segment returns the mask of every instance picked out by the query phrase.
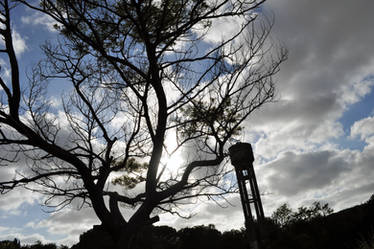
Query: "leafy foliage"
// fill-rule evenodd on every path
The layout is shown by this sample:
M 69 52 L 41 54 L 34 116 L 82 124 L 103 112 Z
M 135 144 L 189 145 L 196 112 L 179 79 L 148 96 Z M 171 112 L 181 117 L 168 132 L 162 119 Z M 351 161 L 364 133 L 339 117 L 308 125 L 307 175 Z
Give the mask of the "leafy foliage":
M 282 227 L 288 224 L 290 224 L 293 218 L 293 212 L 289 205 L 290 204 L 285 203 L 283 204 L 275 210 L 271 216 L 271 217 L 278 225 Z
M 370 245 L 374 223 L 374 205 L 369 203 L 362 204 L 336 213 L 327 214 L 332 210 L 326 205 L 320 205 L 313 203 L 312 207 L 301 207 L 296 211 L 286 212 L 291 221 L 281 227 L 278 220 L 274 220 L 275 225 L 279 227 L 268 234 L 268 248 L 289 249 L 298 249 L 302 248 L 309 249 L 313 248 L 326 249 L 358 249 L 362 246 Z M 283 204 L 281 207 L 283 207 L 288 206 Z
M 233 136 L 238 135 L 242 129 L 242 127 L 238 125 L 237 126 L 238 122 L 242 116 L 240 112 L 236 108 L 233 104 L 230 98 L 226 98 L 220 102 L 216 100 L 211 96 L 209 101 L 200 100 L 202 101 L 193 102 L 190 106 L 181 109 L 183 114 L 184 118 L 190 120 L 181 130 L 182 135 L 186 137 L 191 137 L 196 136 L 202 133 L 211 135 L 221 137 L 225 134 L 229 133 Z M 184 122 L 181 119 L 180 122 Z
M 302 206 L 297 209 L 297 211 L 293 211 L 289 204 L 285 203 L 278 208 L 274 211 L 271 217 L 274 221 L 282 227 L 296 222 L 303 221 L 309 221 L 316 218 L 320 217 L 324 217 L 332 213 L 333 213 L 333 209 L 329 207 L 328 203 L 323 204 L 323 205 L 319 202 L 313 202 L 312 206 L 308 207 Z
M 131 189 L 141 182 L 144 182 L 146 179 L 143 175 L 149 164 L 145 163 L 141 163 L 137 162 L 134 158 L 130 158 L 130 159 L 126 161 L 126 165 L 123 167 L 119 167 L 121 168 L 120 172 L 124 172 L 124 174 L 120 176 L 113 179 L 112 182 L 115 185 L 119 185 L 129 189 Z M 114 162 L 115 166 L 118 166 L 124 162 Z

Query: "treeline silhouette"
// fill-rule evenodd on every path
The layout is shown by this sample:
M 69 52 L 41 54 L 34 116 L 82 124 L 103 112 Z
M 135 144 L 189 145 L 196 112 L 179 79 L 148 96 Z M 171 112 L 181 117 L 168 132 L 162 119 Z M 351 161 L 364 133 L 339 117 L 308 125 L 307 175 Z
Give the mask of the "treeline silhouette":
M 318 215 L 310 217 L 301 215 L 302 216 L 296 216 L 306 210 L 304 214 L 310 212 L 316 206 L 309 208 L 299 208 L 297 212 L 291 213 L 291 218 L 283 225 L 278 222 L 275 227 L 270 221 L 268 228 L 268 235 L 266 239 L 264 248 L 283 249 L 364 249 L 374 249 L 374 195 L 366 202 L 366 203 L 337 212 L 326 216 L 321 214 L 329 208 L 323 208 Z
M 15 238 L 14 240 L 8 240 L 0 241 L 0 249 L 69 249 L 69 247 L 63 245 L 59 246 L 56 246 L 58 245 L 52 243 L 44 244 L 40 241 L 36 241 L 34 244 L 30 245 L 21 245 L 19 240 Z
M 261 231 L 262 237 L 260 243 L 261 249 L 374 249 L 374 194 L 366 203 L 335 213 L 329 214 L 333 211 L 326 205 L 322 205 L 316 201 L 311 207 L 301 207 L 294 211 L 286 204 L 281 205 L 272 215 L 263 222 Z M 177 230 L 167 226 L 151 226 L 143 230 L 133 238 L 131 249 L 249 249 L 245 229 L 221 232 L 216 229 L 214 225 L 201 225 Z M 81 241 L 70 249 L 110 249 L 113 245 L 109 235 L 99 225 L 79 236 Z M 41 243 L 29 246 L 20 246 L 18 240 L 0 242 L 0 249 L 65 249 L 69 247 L 57 246 L 52 244 L 42 245 Z

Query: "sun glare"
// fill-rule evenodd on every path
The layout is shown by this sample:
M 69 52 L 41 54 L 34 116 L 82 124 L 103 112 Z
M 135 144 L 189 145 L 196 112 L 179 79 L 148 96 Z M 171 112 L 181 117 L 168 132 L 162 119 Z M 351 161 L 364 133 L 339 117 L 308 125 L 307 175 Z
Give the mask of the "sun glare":
M 179 168 L 183 166 L 184 161 L 181 150 L 179 150 L 170 155 L 166 153 L 165 153 L 161 160 L 162 164 L 166 165 L 166 169 L 169 173 L 176 174 Z M 168 135 L 166 139 L 166 144 L 167 150 L 170 154 L 177 146 L 177 144 L 174 137 Z

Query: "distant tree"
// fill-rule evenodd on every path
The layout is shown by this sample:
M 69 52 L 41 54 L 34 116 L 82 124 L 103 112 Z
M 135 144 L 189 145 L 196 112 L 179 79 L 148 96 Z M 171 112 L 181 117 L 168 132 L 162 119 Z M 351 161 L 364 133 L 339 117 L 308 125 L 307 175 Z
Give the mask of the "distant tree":
M 25 246 L 24 248 L 27 249 L 58 249 L 57 245 L 52 243 L 43 244 L 40 240 L 39 240 L 34 243 L 35 244 Z
M 275 210 L 271 216 L 271 217 L 278 225 L 282 227 L 288 224 L 293 220 L 293 216 L 294 214 L 289 204 L 285 203 L 283 204 Z
M 374 204 L 374 194 L 372 194 L 369 199 L 368 199 L 366 203 L 370 204 Z
M 19 240 L 15 238 L 13 241 L 8 240 L 0 241 L 0 249 L 21 249 L 20 241 Z
M 56 246 L 58 245 L 52 243 L 44 244 L 39 240 L 38 240 L 33 244 L 29 245 L 25 245 L 21 246 L 20 242 L 21 241 L 15 238 L 13 241 L 8 240 L 0 241 L 0 249 L 68 249 L 68 247 L 63 245 L 59 246 Z
M 322 205 L 320 202 L 313 202 L 313 204 L 309 207 L 302 206 L 297 209 L 297 211 L 293 211 L 289 204 L 285 203 L 278 208 L 274 211 L 271 217 L 278 225 L 282 227 L 290 224 L 297 221 L 308 221 L 315 218 L 327 216 L 333 212 L 333 209 L 329 207 L 328 203 Z
M 0 4 L 0 35 L 4 42 L 0 51 L 3 57 L 8 59 L 10 78 L 2 76 L 0 80 L 0 144 L 3 152 L 1 156 L 2 166 L 16 166 L 17 175 L 0 183 L 0 192 L 5 193 L 21 185 L 47 195 L 46 205 L 59 209 L 75 201 L 91 206 L 120 249 L 127 246 L 131 237 L 144 227 L 158 220 L 153 215 L 158 212 L 177 213 L 175 207 L 183 203 L 190 203 L 191 198 L 206 197 L 218 198 L 225 194 L 236 192 L 236 185 L 225 177 L 232 172 L 225 165 L 230 139 L 239 135 L 247 118 L 264 104 L 273 100 L 275 92 L 273 77 L 286 57 L 286 51 L 268 40 L 272 22 L 265 18 L 261 6 L 266 1 L 196 0 L 130 0 L 73 0 L 12 1 L 2 0 Z M 55 28 L 60 32 L 59 42 L 49 42 L 43 48 L 47 58 L 38 64 L 29 78 L 29 84 L 22 82 L 13 43 L 11 13 L 15 1 L 45 14 L 56 22 Z M 63 97 L 63 109 L 54 109 L 46 91 L 49 79 L 60 79 L 60 84 L 69 84 L 72 93 Z M 184 152 L 183 166 L 177 170 L 168 157 L 179 151 Z M 233 21 L 232 30 L 218 29 L 223 37 L 212 37 L 210 31 L 223 23 Z M 129 219 L 124 219 L 118 204 L 135 210 Z M 16 162 L 22 157 L 26 162 Z
M 328 203 L 323 204 L 322 206 L 320 202 L 313 202 L 312 206 L 308 207 L 304 207 L 304 206 L 298 208 L 297 212 L 293 213 L 293 218 L 297 221 L 308 221 L 315 218 L 319 217 L 323 217 L 333 213 L 333 209 L 329 207 Z

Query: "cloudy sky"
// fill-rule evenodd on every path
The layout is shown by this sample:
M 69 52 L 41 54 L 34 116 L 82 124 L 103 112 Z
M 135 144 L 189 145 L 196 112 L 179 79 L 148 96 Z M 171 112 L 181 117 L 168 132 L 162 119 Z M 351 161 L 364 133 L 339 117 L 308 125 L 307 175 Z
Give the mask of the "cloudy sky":
M 247 123 L 246 131 L 241 140 L 252 143 L 256 157 L 255 166 L 260 190 L 263 194 L 264 211 L 268 215 L 282 203 L 287 202 L 295 208 L 301 205 L 308 205 L 315 201 L 327 202 L 336 211 L 365 202 L 374 192 L 374 47 L 373 16 L 374 0 L 269 0 L 265 6 L 265 11 L 275 16 L 275 24 L 272 34 L 272 39 L 280 41 L 289 51 L 289 59 L 282 65 L 280 73 L 276 76 L 277 86 L 277 102 L 268 105 L 259 112 L 255 113 Z M 41 241 L 68 244 L 77 243 L 79 234 L 100 222 L 89 208 L 82 210 L 66 209 L 57 213 L 50 214 L 43 212 L 40 205 L 41 197 L 21 189 L 0 197 L 0 240 L 18 238 L 25 242 Z M 53 38 L 56 34 L 46 18 L 28 10 L 18 8 L 13 16 L 15 44 L 23 72 L 30 70 L 40 57 L 39 45 L 45 40 Z M 234 206 L 223 208 L 208 202 L 197 203 L 187 209 L 195 215 L 189 221 L 167 215 L 161 216 L 160 225 L 166 224 L 177 228 L 202 224 L 215 224 L 217 228 L 223 230 L 243 227 L 243 220 L 239 198 L 233 197 L 229 199 Z

